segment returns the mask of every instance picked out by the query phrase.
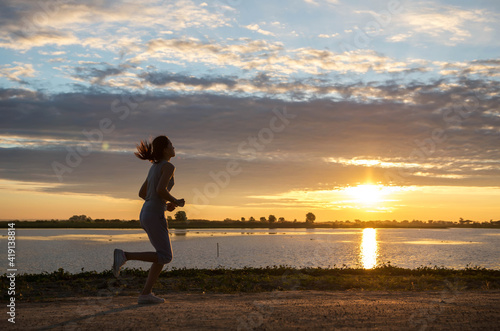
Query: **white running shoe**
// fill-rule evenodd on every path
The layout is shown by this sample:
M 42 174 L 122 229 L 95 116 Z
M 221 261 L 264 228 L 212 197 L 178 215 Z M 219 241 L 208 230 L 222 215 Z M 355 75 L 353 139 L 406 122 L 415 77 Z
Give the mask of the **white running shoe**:
M 138 299 L 138 304 L 158 304 L 166 302 L 164 301 L 166 300 L 158 297 L 157 297 L 152 293 L 151 293 L 147 295 L 140 295 Z
M 125 264 L 127 260 L 125 254 L 123 250 L 119 249 L 115 249 L 114 251 L 114 255 L 113 272 L 114 276 L 117 277 L 119 276 L 121 267 Z

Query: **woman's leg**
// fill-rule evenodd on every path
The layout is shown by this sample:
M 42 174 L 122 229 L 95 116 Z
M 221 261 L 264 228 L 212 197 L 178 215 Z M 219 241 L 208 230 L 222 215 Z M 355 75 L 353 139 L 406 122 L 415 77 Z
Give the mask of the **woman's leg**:
M 147 262 L 157 263 L 158 261 L 158 254 L 155 252 L 124 252 L 125 256 L 127 260 L 135 260 Z
M 151 267 L 149 271 L 147 280 L 143 290 L 141 294 L 146 295 L 151 294 L 153 286 L 157 280 L 165 264 L 158 263 L 158 254 L 155 252 L 124 252 L 127 260 L 136 260 L 148 262 L 153 262 Z
M 150 269 L 146 283 L 143 290 L 141 294 L 143 295 L 147 295 L 151 293 L 152 292 L 152 288 L 155 283 L 159 277 L 160 274 L 164 266 L 163 264 L 157 263 L 153 263 Z
M 157 213 L 141 212 L 140 221 L 141 221 L 141 225 L 146 232 L 151 243 L 156 250 L 155 252 L 132 253 L 130 252 L 126 253 L 126 257 L 137 260 L 152 262 L 146 283 L 143 290 L 142 295 L 147 295 L 151 293 L 153 286 L 158 279 L 164 265 L 172 260 L 172 252 L 169 234 L 167 224 L 164 215 Z

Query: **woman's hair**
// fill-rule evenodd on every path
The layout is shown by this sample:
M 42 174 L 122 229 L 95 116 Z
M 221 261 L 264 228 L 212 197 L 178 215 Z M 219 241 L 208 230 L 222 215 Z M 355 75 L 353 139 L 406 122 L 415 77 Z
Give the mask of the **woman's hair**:
M 137 145 L 137 152 L 134 153 L 137 157 L 143 160 L 148 160 L 153 163 L 154 162 L 158 162 L 163 157 L 163 153 L 164 149 L 168 147 L 170 140 L 165 136 L 158 136 L 151 142 L 141 140 L 140 144 Z

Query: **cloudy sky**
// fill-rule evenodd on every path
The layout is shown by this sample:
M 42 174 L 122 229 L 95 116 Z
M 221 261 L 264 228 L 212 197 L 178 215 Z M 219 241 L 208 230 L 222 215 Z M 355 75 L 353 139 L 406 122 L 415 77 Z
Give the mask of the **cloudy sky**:
M 171 193 L 178 198 L 185 198 L 188 217 L 214 219 L 269 216 L 303 220 L 307 212 L 315 213 L 318 221 L 388 219 L 456 220 L 460 217 L 481 221 L 500 220 L 500 95 L 500 39 L 494 36 L 500 29 L 500 4 L 497 0 L 461 1 L 398 1 L 288 0 L 149 1 L 0 0 L 0 183 L 1 219 L 65 219 L 76 213 L 98 218 L 137 219 L 141 204 L 137 194 L 150 165 L 132 155 L 138 141 L 166 133 L 176 146 L 176 185 Z

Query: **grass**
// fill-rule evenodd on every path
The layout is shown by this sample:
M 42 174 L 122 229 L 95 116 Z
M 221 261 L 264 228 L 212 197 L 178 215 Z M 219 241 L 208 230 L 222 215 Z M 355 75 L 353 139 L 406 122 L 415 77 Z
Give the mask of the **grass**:
M 394 267 L 389 264 L 379 266 L 371 270 L 344 267 L 295 269 L 287 266 L 279 266 L 260 268 L 227 269 L 223 268 L 211 269 L 175 269 L 163 271 L 158 282 L 154 288 L 155 293 L 162 294 L 171 292 L 226 293 L 301 290 L 355 290 L 372 291 L 385 290 L 394 291 L 485 290 L 500 289 L 500 270 L 494 270 L 477 267 L 470 267 L 463 269 L 452 269 L 440 267 L 423 267 L 412 269 Z M 111 271 L 98 272 L 90 271 L 71 274 L 61 268 L 51 273 L 16 275 L 16 300 L 27 301 L 38 301 L 50 298 L 67 297 L 98 296 L 136 295 L 141 291 L 148 273 L 140 269 L 123 269 L 119 279 L 114 278 Z M 2 277 L 2 300 L 8 300 L 8 283 L 5 273 Z

